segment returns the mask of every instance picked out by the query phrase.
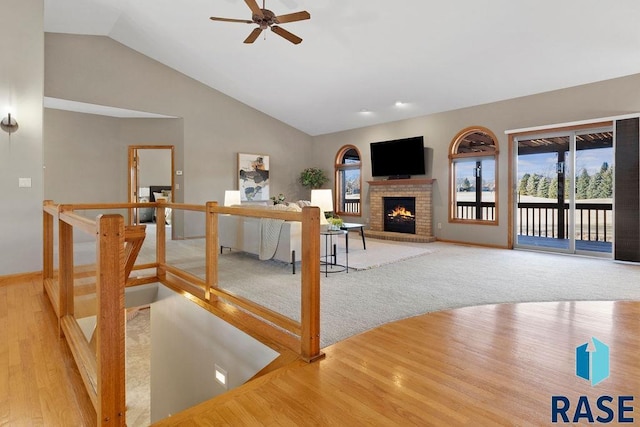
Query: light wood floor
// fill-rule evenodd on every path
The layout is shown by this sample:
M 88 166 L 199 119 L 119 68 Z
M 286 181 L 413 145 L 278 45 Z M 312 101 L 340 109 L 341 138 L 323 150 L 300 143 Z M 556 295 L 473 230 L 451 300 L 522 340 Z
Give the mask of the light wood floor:
M 640 420 L 640 302 L 562 302 L 479 306 L 428 314 L 386 325 L 325 348 L 326 359 L 312 364 L 298 362 L 259 378 L 238 389 L 161 422 L 156 425 L 350 425 L 541 425 L 550 423 L 551 395 L 565 395 L 574 401 L 582 394 L 594 399 L 601 395 L 635 395 L 635 421 Z M 38 280 L 0 284 L 0 425 L 95 426 L 95 414 L 65 342 L 57 337 L 53 312 Z M 610 346 L 611 376 L 595 387 L 575 376 L 575 347 L 588 341 L 594 336 Z
M 96 415 L 70 351 L 64 339 L 59 339 L 55 315 L 47 297 L 43 291 L 41 277 L 30 280 L 24 280 L 8 283 L 0 283 L 0 426 L 11 426 L 37 425 L 46 426 L 96 426 Z
M 565 302 L 560 303 L 505 304 L 465 308 L 429 314 L 389 324 L 326 348 L 326 359 L 310 365 L 298 363 L 255 380 L 244 386 L 156 424 L 160 426 L 189 425 L 209 426 L 228 425 L 400 425 L 439 426 L 472 425 L 476 426 L 499 425 L 537 426 L 550 424 L 551 396 L 566 395 L 575 405 L 580 395 L 590 396 L 594 406 L 598 395 L 635 395 L 635 422 L 640 420 L 640 302 Z M 590 340 L 592 335 L 610 346 L 611 377 L 595 387 L 575 376 L 575 347 Z

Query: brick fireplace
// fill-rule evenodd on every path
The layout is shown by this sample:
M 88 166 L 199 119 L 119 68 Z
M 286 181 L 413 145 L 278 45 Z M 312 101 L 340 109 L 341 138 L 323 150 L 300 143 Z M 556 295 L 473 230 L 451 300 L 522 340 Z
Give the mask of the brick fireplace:
M 432 230 L 432 187 L 433 179 L 400 179 L 396 180 L 384 180 L 368 181 L 370 202 L 369 211 L 369 229 L 365 231 L 365 235 L 370 237 L 390 240 L 420 242 L 431 242 L 435 241 Z M 415 199 L 415 233 L 385 231 L 384 223 L 385 211 L 385 198 L 391 199 L 404 198 Z

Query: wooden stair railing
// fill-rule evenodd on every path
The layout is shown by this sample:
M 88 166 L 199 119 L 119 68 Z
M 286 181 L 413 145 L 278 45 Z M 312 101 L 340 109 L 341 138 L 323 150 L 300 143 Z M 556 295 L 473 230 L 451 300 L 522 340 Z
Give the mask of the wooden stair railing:
M 129 277 L 145 239 L 146 235 L 146 225 L 136 225 L 134 226 L 125 226 L 125 281 Z
M 299 358 L 307 362 L 321 359 L 324 355 L 320 350 L 320 257 L 319 226 L 320 210 L 316 207 L 304 207 L 301 212 L 266 211 L 256 209 L 218 206 L 216 202 L 208 202 L 205 206 L 159 202 L 152 205 L 157 208 L 156 249 L 156 262 L 134 265 L 146 237 L 146 225 L 125 226 L 122 215 L 102 214 L 93 220 L 77 214 L 79 210 L 107 210 L 136 208 L 139 204 L 89 204 L 57 205 L 52 201 L 44 201 L 43 210 L 43 286 L 50 299 L 58 320 L 60 334 L 66 338 L 90 398 L 95 406 L 99 425 L 125 425 L 124 337 L 125 319 L 124 292 L 126 287 L 158 282 L 184 295 L 197 304 L 280 352 L 280 357 L 255 376 L 260 376 Z M 218 286 L 218 214 L 227 214 L 260 218 L 264 217 L 302 222 L 301 318 L 299 322 L 261 306 L 250 300 L 233 295 Z M 167 263 L 164 219 L 165 207 L 205 213 L 206 235 L 205 280 Z M 74 266 L 73 256 L 74 229 L 96 236 L 96 265 Z M 76 318 L 96 315 L 96 329 L 88 342 Z M 54 229 L 56 220 L 58 225 L 58 272 L 54 268 Z M 142 272 L 134 278 L 128 278 L 133 270 Z M 146 271 L 155 268 L 155 274 Z
M 136 261 L 145 239 L 146 235 L 146 225 L 138 225 L 134 226 L 125 226 L 125 246 L 124 251 L 125 259 L 124 276 L 126 281 L 130 274 Z M 93 329 L 89 342 L 89 346 L 94 353 L 96 352 L 97 344 L 97 336 L 96 332 L 97 326 L 97 322 Z
M 125 226 L 122 215 L 102 214 L 91 220 L 76 214 L 73 210 L 79 205 L 56 205 L 49 201 L 44 202 L 44 248 L 43 283 L 57 314 L 60 332 L 66 339 L 90 398 L 96 411 L 98 425 L 126 425 L 125 404 L 124 291 L 127 281 L 142 247 L 146 234 L 146 226 Z M 96 264 L 77 277 L 73 261 L 73 234 L 74 228 L 96 236 Z M 96 315 L 96 325 L 88 342 L 77 321 L 77 315 L 79 311 L 89 315 Z M 54 274 L 53 248 L 54 242 L 54 220 L 58 220 L 59 234 L 59 266 L 57 278 Z M 82 292 L 92 292 L 76 299 L 76 280 L 84 281 Z

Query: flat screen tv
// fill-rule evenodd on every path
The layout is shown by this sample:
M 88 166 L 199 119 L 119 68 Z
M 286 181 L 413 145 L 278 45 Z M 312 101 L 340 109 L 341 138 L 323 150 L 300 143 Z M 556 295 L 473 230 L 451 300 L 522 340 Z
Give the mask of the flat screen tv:
M 425 167 L 424 144 L 423 136 L 371 143 L 370 147 L 372 170 L 372 176 L 377 177 L 408 178 L 412 175 L 422 175 L 426 174 Z

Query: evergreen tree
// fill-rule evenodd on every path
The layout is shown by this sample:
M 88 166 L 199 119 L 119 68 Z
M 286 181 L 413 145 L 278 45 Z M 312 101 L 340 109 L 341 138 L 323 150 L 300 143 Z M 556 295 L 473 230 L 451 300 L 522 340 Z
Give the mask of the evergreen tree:
M 558 193 L 558 179 L 556 174 L 551 180 L 548 187 L 548 198 L 553 199 L 557 199 Z
M 587 190 L 587 198 L 592 199 L 604 197 L 603 195 L 603 190 L 602 186 L 603 182 L 602 173 L 597 171 L 590 179 L 589 184 Z
M 537 195 L 537 189 L 538 183 L 541 177 L 541 176 L 537 174 L 532 174 L 529 178 L 527 182 L 526 189 L 528 195 L 532 195 L 533 196 Z
M 602 174 L 601 197 L 606 198 L 612 198 L 613 194 L 613 168 L 608 166 L 606 170 Z
M 549 187 L 549 180 L 545 177 L 541 177 L 538 183 L 537 188 L 537 194 L 535 194 L 539 197 L 546 198 L 548 197 Z
M 528 181 L 530 177 L 530 173 L 525 173 L 519 181 L 518 192 L 521 195 L 527 195 L 527 189 L 526 189 Z
M 587 193 L 590 181 L 590 177 L 586 169 L 583 168 L 581 173 L 578 177 L 576 183 L 576 199 L 587 199 Z
M 471 184 L 468 178 L 464 178 L 463 182 L 461 187 L 462 191 L 469 191 L 471 187 Z

